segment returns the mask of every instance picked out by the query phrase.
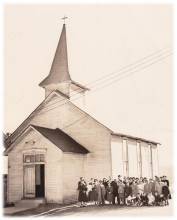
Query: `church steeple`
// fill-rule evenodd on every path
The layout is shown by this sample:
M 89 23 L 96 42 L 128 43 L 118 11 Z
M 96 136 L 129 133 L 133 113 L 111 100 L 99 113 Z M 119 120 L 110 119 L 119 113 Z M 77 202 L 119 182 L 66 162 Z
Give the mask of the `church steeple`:
M 66 95 L 69 99 L 72 91 L 72 93 L 77 93 L 84 94 L 86 90 L 88 90 L 89 89 L 76 82 L 72 80 L 70 74 L 69 75 L 68 60 L 67 44 L 66 37 L 66 28 L 65 19 L 68 17 L 63 17 L 64 22 L 62 30 L 57 48 L 55 54 L 49 74 L 39 85 L 45 89 L 45 96 L 48 96 L 52 91 L 57 90 Z
M 80 84 L 72 80 L 69 73 L 68 62 L 67 45 L 66 32 L 66 28 L 65 19 L 68 17 L 64 17 L 64 22 L 62 30 L 57 48 L 55 54 L 49 74 L 39 85 L 40 86 L 44 88 L 46 92 L 46 96 L 48 96 L 52 91 L 57 90 L 68 96 L 69 99 L 71 91 L 71 90 L 76 91 L 80 93 L 84 93 L 88 89 Z
M 66 26 L 64 23 L 63 26 L 61 34 L 57 48 L 55 54 L 52 64 L 51 69 L 49 74 L 39 85 L 42 87 L 49 86 L 47 85 L 53 84 L 60 83 L 68 81 L 72 80 L 71 79 L 69 72 L 68 65 L 67 45 L 66 36 Z

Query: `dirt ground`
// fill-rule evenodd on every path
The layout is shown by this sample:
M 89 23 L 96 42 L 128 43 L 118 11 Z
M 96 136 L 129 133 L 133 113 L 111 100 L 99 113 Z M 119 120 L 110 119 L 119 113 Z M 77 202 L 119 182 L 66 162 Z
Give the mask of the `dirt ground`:
M 170 205 L 168 206 L 158 207 L 152 206 L 154 207 L 128 207 L 124 206 L 112 205 L 96 206 L 92 205 L 85 207 L 78 207 L 78 205 L 72 205 L 64 206 L 56 204 L 50 204 L 42 205 L 37 208 L 30 210 L 29 210 L 14 214 L 13 216 L 33 216 L 37 217 L 44 216 L 51 216 L 49 217 L 56 216 L 108 216 L 139 216 L 169 216 L 173 216 L 173 208 L 172 201 L 170 201 Z

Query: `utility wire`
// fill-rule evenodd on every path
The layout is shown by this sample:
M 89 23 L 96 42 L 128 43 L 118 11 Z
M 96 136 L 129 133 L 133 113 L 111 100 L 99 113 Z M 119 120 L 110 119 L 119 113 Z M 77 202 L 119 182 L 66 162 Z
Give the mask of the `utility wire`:
M 133 65 L 135 66 L 129 69 L 124 71 L 114 72 L 111 74 L 110 75 L 117 73 L 116 76 L 115 76 L 109 77 L 111 78 L 106 80 L 108 81 L 108 80 L 112 79 L 117 78 L 118 75 L 119 76 L 125 73 L 130 70 L 137 68 L 140 66 L 143 66 L 141 65 L 146 64 L 147 61 L 145 61 L 137 65 Z M 43 108 L 44 109 L 54 105 L 55 104 L 66 100 L 65 99 L 64 97 L 62 100 L 58 100 L 55 102 L 54 102 Z M 96 86 L 97 85 L 104 82 L 105 80 L 104 77 L 103 77 L 99 79 L 103 81 L 99 82 L 98 80 L 93 81 L 96 82 Z M 80 95 L 80 92 L 76 92 L 78 93 L 75 93 L 69 97 L 71 98 L 78 95 L 79 93 Z M 153 57 L 149 60 L 154 59 L 162 56 L 165 54 L 161 54 L 155 57 Z M 120 70 L 125 69 L 129 66 L 131 66 L 134 64 L 131 64 L 126 67 L 120 69 Z M 88 85 L 92 84 L 90 83 L 88 84 L 86 85 Z M 90 87 L 90 88 L 94 88 L 92 87 L 94 86 Z M 141 59 L 143 60 L 146 58 Z M 77 88 L 75 91 L 78 90 Z M 147 57 L 149 57 L 148 55 Z M 135 63 L 137 63 L 136 61 Z M 105 77 L 107 78 L 107 76 Z M 93 82 L 92 83 L 93 85 Z M 80 88 L 79 89 L 80 91 Z
M 94 90 L 93 91 L 93 92 L 105 87 L 106 87 L 113 84 L 113 83 L 117 83 L 116 82 L 121 80 L 122 79 L 126 78 L 128 76 L 132 75 L 134 73 L 138 72 L 147 68 L 148 67 L 149 67 L 158 62 L 165 59 L 166 58 L 172 55 L 172 53 L 168 54 L 160 59 L 157 60 L 148 64 L 149 65 L 142 66 L 144 67 L 135 71 L 133 71 L 127 74 L 126 75 L 119 78 L 118 79 L 118 80 L 111 81 L 111 82 L 107 84 L 102 86 L 102 87 L 97 88 Z
M 150 63 L 150 64 L 144 66 L 144 67 L 137 70 L 131 72 L 127 72 L 127 74 L 126 75 L 119 78 L 106 84 L 101 87 L 99 87 L 94 90 L 90 91 L 90 93 L 89 94 L 97 91 L 104 88 L 117 82 L 135 73 L 145 69 L 162 60 L 163 60 L 171 55 L 172 54 L 169 54 L 163 57 L 162 58 Z M 66 104 L 67 103 L 62 103 L 61 105 L 57 105 L 54 107 L 41 112 L 34 115 L 42 114 L 52 110 L 58 107 L 60 107 Z M 74 101 L 81 98 L 82 97 L 78 97 L 74 99 L 71 99 L 70 101 Z M 65 99 L 65 102 L 69 101 L 67 100 Z M 60 99 L 59 101 L 61 101 Z
M 158 56 L 158 53 L 166 53 L 165 51 L 167 50 L 168 53 L 168 50 L 171 50 L 170 47 L 165 47 L 165 48 L 157 50 L 157 51 L 152 53 L 148 55 L 143 57 L 144 58 L 139 59 L 136 61 L 132 63 L 122 67 L 122 68 L 119 69 L 103 76 L 99 78 L 98 79 L 93 81 L 89 83 L 88 84 L 87 86 L 91 84 L 95 84 L 97 81 L 101 81 L 104 77 L 105 80 L 107 77 L 111 77 L 110 76 L 115 74 L 120 71 L 128 68 L 135 65 L 136 64 L 140 63 L 140 65 L 142 61 L 147 59 L 150 58 L 150 59 L 154 57 L 152 56 L 156 56 L 156 53 Z
M 144 68 L 140 68 L 134 71 L 129 72 L 127 71 L 123 72 L 125 73 L 129 73 L 127 74 L 122 75 L 121 79 L 119 76 L 118 81 L 126 76 L 126 77 L 130 75 L 135 72 L 140 71 L 142 69 L 143 69 L 147 66 L 150 64 L 154 64 L 154 63 L 158 62 L 158 60 L 154 61 L 156 62 L 152 62 L 145 66 L 145 67 L 143 65 L 142 67 Z M 113 77 L 112 82 L 111 80 L 109 84 L 108 82 L 105 86 L 105 84 L 101 87 L 99 87 L 93 90 L 91 90 L 89 94 L 93 92 L 98 90 L 99 89 L 103 88 L 107 85 L 111 84 L 115 82 L 117 82 L 117 77 L 115 80 Z M 59 100 L 54 103 L 53 103 L 45 108 L 42 109 L 45 109 L 49 107 L 54 106 L 54 105 L 63 101 L 66 102 L 66 99 L 61 99 L 63 100 Z M 69 99 L 73 101 L 74 100 L 80 99 L 82 97 L 78 97 L 75 99 Z M 169 54 L 166 56 L 161 58 L 163 59 L 169 56 L 171 54 Z M 73 96 L 70 98 L 73 98 L 74 94 Z M 161 59 L 159 59 L 160 62 Z

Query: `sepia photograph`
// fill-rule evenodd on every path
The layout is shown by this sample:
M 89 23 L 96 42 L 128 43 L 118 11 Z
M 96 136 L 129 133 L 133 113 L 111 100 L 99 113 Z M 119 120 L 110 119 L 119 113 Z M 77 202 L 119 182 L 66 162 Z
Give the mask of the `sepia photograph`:
M 122 4 L 118 3 L 110 4 L 73 4 L 49 3 L 37 4 L 33 3 L 3 4 L 3 61 L 2 146 L 2 213 L 3 217 L 93 217 L 174 217 L 174 196 L 175 187 L 174 183 L 173 108 L 173 50 L 173 31 L 174 4 Z

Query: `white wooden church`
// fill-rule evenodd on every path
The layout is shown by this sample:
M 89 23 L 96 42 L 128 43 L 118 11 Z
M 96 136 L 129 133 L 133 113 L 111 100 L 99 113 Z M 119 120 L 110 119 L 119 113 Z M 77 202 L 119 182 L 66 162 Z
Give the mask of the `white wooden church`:
M 30 199 L 45 198 L 46 202 L 61 203 L 68 203 L 77 200 L 77 182 L 81 176 L 88 180 L 92 177 L 99 178 L 121 175 L 126 176 L 142 176 L 153 177 L 158 174 L 157 149 L 159 144 L 153 141 L 129 135 L 114 132 L 99 122 L 72 101 L 71 96 L 76 93 L 83 97 L 88 88 L 72 80 L 68 68 L 68 64 L 66 34 L 66 25 L 64 23 L 49 75 L 38 85 L 45 90 L 45 98 L 42 102 L 10 136 L 11 143 L 6 152 L 8 156 L 8 202 L 14 202 L 30 198 Z

